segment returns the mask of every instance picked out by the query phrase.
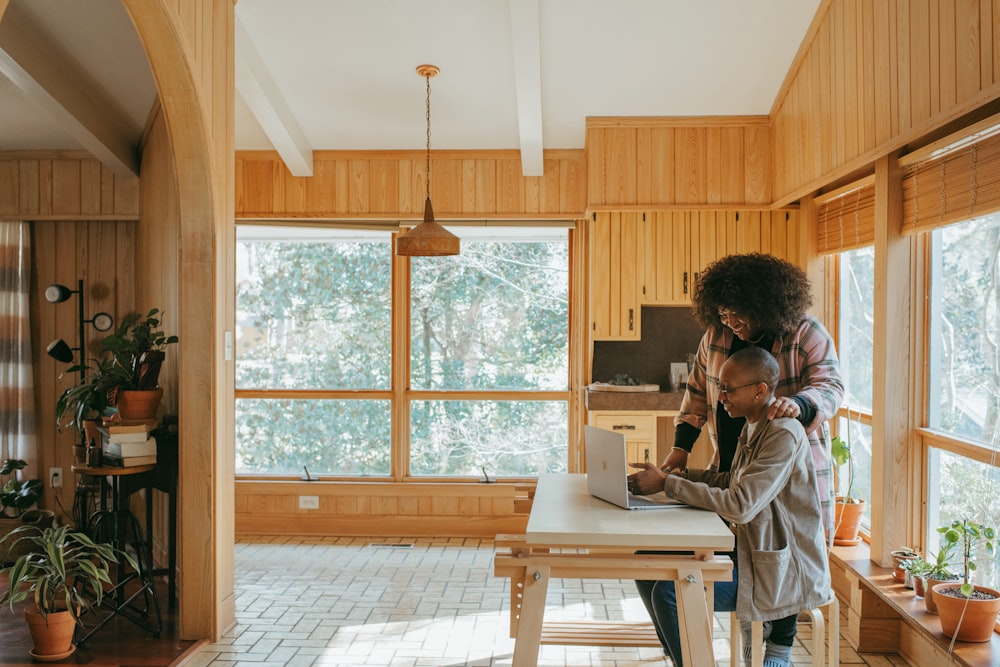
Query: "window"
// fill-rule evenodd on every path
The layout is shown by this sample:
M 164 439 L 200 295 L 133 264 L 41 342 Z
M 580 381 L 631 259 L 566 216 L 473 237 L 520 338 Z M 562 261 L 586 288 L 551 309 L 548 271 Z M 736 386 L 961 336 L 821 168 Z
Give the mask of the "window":
M 840 282 L 838 351 L 845 388 L 845 396 L 837 431 L 841 438 L 850 444 L 854 473 L 851 495 L 867 500 L 871 498 L 872 431 L 871 427 L 873 352 L 874 247 L 868 246 L 839 254 L 839 268 Z M 845 480 L 840 480 L 838 494 L 843 495 L 847 492 Z M 867 526 L 870 516 L 866 516 L 863 525 Z M 867 515 L 871 503 L 865 506 Z
M 936 527 L 966 518 L 996 527 L 1000 520 L 1000 379 L 1000 215 L 994 214 L 931 231 L 931 270 L 929 360 L 927 426 L 934 431 L 925 438 L 930 442 L 928 474 L 928 534 L 934 536 Z M 997 584 L 995 564 L 981 563 L 977 583 Z
M 237 228 L 236 424 L 236 474 L 275 475 L 312 474 L 342 477 L 466 477 L 529 476 L 568 469 L 569 237 L 565 227 L 453 228 L 463 238 L 461 256 L 394 259 L 390 232 L 287 226 L 245 226 Z M 408 423 L 402 446 L 393 447 L 394 423 Z M 394 341 L 392 331 L 405 321 L 409 340 Z M 394 261 L 398 268 L 409 263 L 411 275 L 393 278 Z M 393 369 L 406 369 L 400 387 L 393 387 Z

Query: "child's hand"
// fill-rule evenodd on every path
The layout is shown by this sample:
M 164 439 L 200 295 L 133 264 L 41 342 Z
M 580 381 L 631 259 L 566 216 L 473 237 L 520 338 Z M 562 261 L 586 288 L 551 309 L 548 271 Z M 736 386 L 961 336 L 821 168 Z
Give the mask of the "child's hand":
M 629 463 L 630 467 L 640 469 L 639 471 L 628 476 L 628 490 L 634 494 L 641 495 L 649 495 L 663 490 L 663 482 L 668 474 L 654 464 L 646 462 L 644 463 Z

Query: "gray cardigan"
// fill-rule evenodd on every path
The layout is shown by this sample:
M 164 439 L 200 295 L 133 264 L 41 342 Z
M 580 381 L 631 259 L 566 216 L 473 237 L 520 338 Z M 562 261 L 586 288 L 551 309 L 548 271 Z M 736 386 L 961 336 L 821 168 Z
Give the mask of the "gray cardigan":
M 686 479 L 672 474 L 663 482 L 666 494 L 692 505 L 712 510 L 729 523 L 736 536 L 738 573 L 737 616 L 740 620 L 761 621 L 783 618 L 831 602 L 832 593 L 823 526 L 817 491 L 817 479 L 807 437 L 801 424 L 795 419 L 779 418 L 772 421 L 761 420 L 748 445 L 746 426 L 741 434 L 732 469 L 728 474 L 692 469 Z

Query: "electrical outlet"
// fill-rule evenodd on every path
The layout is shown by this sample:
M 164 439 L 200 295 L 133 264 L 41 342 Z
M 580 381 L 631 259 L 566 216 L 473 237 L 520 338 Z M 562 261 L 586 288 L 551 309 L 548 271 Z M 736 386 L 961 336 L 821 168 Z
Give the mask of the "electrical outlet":
M 299 509 L 319 509 L 319 500 L 318 496 L 299 496 Z
M 50 488 L 61 488 L 63 485 L 63 469 L 60 467 L 52 467 L 49 471 L 49 484 Z

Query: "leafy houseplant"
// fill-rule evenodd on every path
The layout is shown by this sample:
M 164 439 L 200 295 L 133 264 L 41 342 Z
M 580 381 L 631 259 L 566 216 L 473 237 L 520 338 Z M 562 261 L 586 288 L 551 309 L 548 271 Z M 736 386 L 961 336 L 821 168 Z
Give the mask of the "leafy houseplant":
M 861 519 L 865 511 L 865 500 L 853 498 L 852 491 L 854 479 L 853 460 L 851 454 L 850 444 L 837 436 L 831 439 L 831 455 L 838 468 L 838 487 L 840 480 L 839 471 L 846 466 L 846 490 L 844 496 L 838 496 L 836 500 L 836 508 L 834 544 L 844 546 L 853 546 L 860 542 L 859 532 Z
M 16 603 L 31 599 L 33 606 L 25 609 L 25 617 L 30 627 L 35 645 L 34 657 L 54 659 L 56 655 L 68 656 L 72 651 L 73 630 L 77 624 L 82 624 L 80 616 L 93 605 L 99 606 L 111 581 L 109 573 L 111 563 L 118 563 L 121 556 L 131 567 L 138 567 L 129 554 L 114 549 L 111 545 L 95 543 L 83 533 L 71 531 L 67 526 L 40 528 L 36 526 L 26 525 L 13 530 L 9 537 L 16 538 L 10 548 L 14 549 L 21 542 L 28 543 L 30 550 L 17 558 L 12 565 L 0 571 L 8 575 L 8 588 L 0 597 L 0 604 L 8 603 L 13 612 Z M 36 631 L 42 632 L 49 630 L 68 630 L 68 634 L 59 645 L 44 648 L 43 639 L 36 636 Z M 33 622 L 37 616 L 41 616 L 41 622 Z
M 965 519 L 954 521 L 949 525 L 938 528 L 946 544 L 954 544 L 960 549 L 962 568 L 962 583 L 959 587 L 950 582 L 936 584 L 932 590 L 941 620 L 942 632 L 946 635 L 963 641 L 980 642 L 990 641 L 1000 608 L 1000 592 L 983 586 L 974 586 L 970 580 L 970 573 L 977 569 L 976 558 L 980 547 L 984 547 L 988 554 L 993 555 L 996 532 L 993 527 Z
M 178 342 L 177 336 L 166 334 L 161 330 L 160 310 L 154 307 L 144 316 L 139 313 L 132 313 L 123 318 L 115 330 L 101 341 L 102 350 L 107 354 L 100 359 L 94 360 L 92 365 L 81 364 L 70 368 L 68 372 L 82 372 L 86 375 L 81 382 L 67 389 L 60 395 L 56 407 L 58 426 L 72 426 L 83 432 L 86 420 L 99 419 L 108 407 L 120 405 L 123 392 L 144 391 L 158 391 L 158 379 L 167 346 Z
M 18 459 L 6 459 L 0 467 L 0 476 L 10 476 L 4 483 L 0 492 L 0 516 L 8 518 L 15 518 L 19 516 L 39 499 L 42 493 L 42 484 L 38 479 L 34 479 L 22 481 L 18 479 L 17 473 L 28 465 L 25 461 Z

